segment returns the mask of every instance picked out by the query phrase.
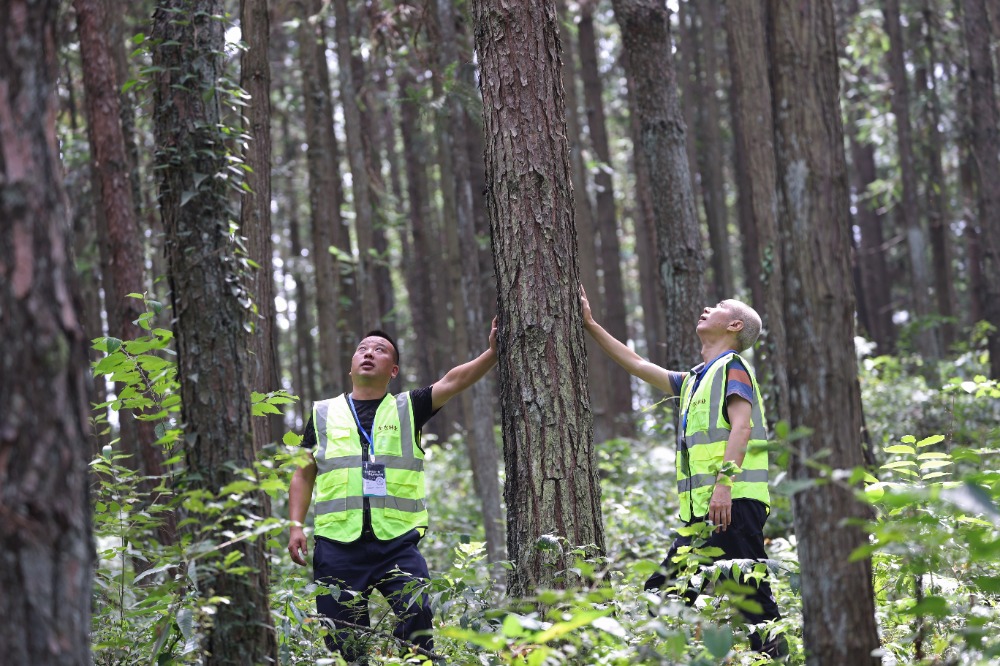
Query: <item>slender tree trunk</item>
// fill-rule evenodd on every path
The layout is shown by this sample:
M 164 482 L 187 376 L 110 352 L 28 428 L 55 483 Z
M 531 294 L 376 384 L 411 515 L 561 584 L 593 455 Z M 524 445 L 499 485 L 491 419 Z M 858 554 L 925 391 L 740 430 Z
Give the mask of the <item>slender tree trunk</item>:
M 482 348 L 482 334 L 489 331 L 482 310 L 477 286 L 480 282 L 478 249 L 466 133 L 466 118 L 459 95 L 451 94 L 440 118 L 444 123 L 440 132 L 442 155 L 451 172 L 451 177 L 446 177 L 443 184 L 454 188 L 455 215 L 454 238 L 450 247 L 457 259 L 451 267 L 458 279 L 453 285 L 454 293 L 460 294 L 463 314 L 455 321 L 456 347 L 474 357 Z M 498 453 L 494 435 L 490 387 L 488 382 L 479 381 L 463 394 L 467 427 L 466 441 L 475 486 L 482 508 L 489 561 L 495 563 L 504 559 L 503 517 L 500 499 Z M 443 71 L 460 68 L 465 60 L 471 60 L 471 55 L 460 59 L 456 46 L 458 42 L 451 0 L 437 0 L 437 16 L 440 40 L 438 61 Z
M 692 5 L 695 0 L 679 0 L 677 14 L 678 34 L 676 39 L 677 45 L 676 57 L 674 70 L 681 99 L 681 107 L 687 131 L 685 147 L 688 160 L 692 191 L 696 199 L 699 188 L 698 167 L 699 148 L 696 133 L 689 129 L 695 127 L 697 114 L 696 106 L 698 97 L 696 73 L 697 49 L 700 40 L 696 15 Z
M 949 320 L 940 325 L 940 341 L 945 350 L 955 342 L 955 325 L 950 321 L 956 317 L 955 305 L 956 297 L 952 274 L 952 237 L 946 200 L 947 182 L 943 165 L 944 145 L 939 128 L 942 112 L 935 72 L 937 65 L 935 34 L 936 11 L 929 0 L 924 0 L 922 11 L 926 63 L 917 69 L 918 94 L 926 99 L 926 103 L 922 105 L 924 113 L 925 138 L 924 143 L 924 159 L 927 166 L 926 197 L 929 220 L 929 235 L 932 257 L 933 281 L 937 314 Z
M 968 48 L 972 130 L 971 145 L 977 167 L 977 207 L 982 252 L 981 259 L 982 282 L 985 289 L 983 301 L 985 319 L 994 327 L 988 337 L 991 378 L 1000 379 L 1000 141 L 994 68 L 990 50 L 991 32 L 984 0 L 970 0 L 962 3 L 965 40 Z
M 765 6 L 758 1 L 744 2 L 737 1 L 727 4 L 726 24 L 730 66 L 739 118 L 737 139 L 746 161 L 746 191 L 742 194 L 748 199 L 756 241 L 757 251 L 755 271 L 759 273 L 763 299 L 758 304 L 763 316 L 765 334 L 761 372 L 770 388 L 768 405 L 772 420 L 786 420 L 790 417 L 787 365 L 787 338 L 783 297 L 784 276 L 778 228 L 778 187 L 775 157 L 771 83 L 768 78 L 769 67 L 767 45 Z
M 274 280 L 271 212 L 271 184 L 270 75 L 269 54 L 270 32 L 267 0 L 240 0 L 240 24 L 243 40 L 248 46 L 241 54 L 241 86 L 250 96 L 246 119 L 248 138 L 244 155 L 245 162 L 251 169 L 245 177 L 251 192 L 241 195 L 241 234 L 247 238 L 248 257 L 260 266 L 250 272 L 248 288 L 257 310 L 250 342 L 250 385 L 252 390 L 265 393 L 280 389 Z M 282 428 L 281 414 L 270 417 L 252 419 L 256 451 L 273 441 Z
M 50 1 L 1 0 L 0 5 L 0 221 L 0 337 L 4 342 L 0 351 L 0 592 L 0 651 L 6 664 L 90 665 L 90 615 L 94 559 L 87 488 L 88 406 L 86 402 L 87 346 L 77 313 L 79 301 L 76 293 L 67 206 L 56 138 L 58 51 L 56 24 L 59 2 Z
M 685 145 L 686 129 L 678 100 L 671 51 L 669 10 L 654 0 L 614 0 L 615 17 L 621 28 L 628 80 L 635 83 L 635 105 L 640 124 L 639 157 L 656 187 L 653 191 L 653 208 L 656 219 L 660 277 L 665 289 L 666 339 L 670 343 L 667 356 L 667 368 L 687 368 L 699 356 L 700 346 L 692 324 L 705 303 L 704 271 L 705 267 Z
M 588 294 L 601 296 L 595 242 L 597 238 L 593 211 L 587 186 L 587 175 L 582 146 L 582 138 L 577 90 L 577 70 L 574 43 L 567 26 L 566 4 L 560 1 L 560 38 L 564 48 L 563 57 L 563 86 L 565 93 L 567 126 L 574 192 L 574 210 L 577 233 L 577 254 L 582 285 Z M 598 442 L 606 441 L 614 436 L 609 413 L 609 372 L 622 372 L 610 367 L 601 348 L 591 336 L 586 336 L 585 342 L 589 363 L 589 388 L 594 421 L 594 439 Z
M 501 7 L 491 2 L 474 0 L 473 7 L 477 51 L 481 70 L 489 205 L 500 298 L 499 327 L 499 361 L 508 515 L 508 552 L 515 565 L 509 575 L 509 591 L 513 597 L 525 597 L 538 588 L 559 584 L 555 577 L 571 564 L 568 548 L 593 546 L 604 552 L 598 471 L 592 443 L 592 425 L 587 396 L 587 368 L 578 299 L 579 275 L 574 247 L 575 229 L 556 8 L 554 1 L 516 0 Z M 544 535 L 564 538 L 566 543 L 552 544 Z
M 347 378 L 342 351 L 343 343 L 338 304 L 344 291 L 338 263 L 330 253 L 330 247 L 342 247 L 337 241 L 340 229 L 340 210 L 343 200 L 339 171 L 337 143 L 333 130 L 332 104 L 326 54 L 326 38 L 320 11 L 320 0 L 305 0 L 301 10 L 299 29 L 299 44 L 302 73 L 312 234 L 312 254 L 316 279 L 317 320 L 319 335 L 320 390 L 323 397 L 337 394 Z
M 716 299 L 721 300 L 735 297 L 731 255 L 728 237 L 728 213 L 726 203 L 723 156 L 718 95 L 718 78 L 720 71 L 716 36 L 721 30 L 719 18 L 720 2 L 695 2 L 701 23 L 700 59 L 695 62 L 700 66 L 696 72 L 699 92 L 697 108 L 697 123 L 701 149 L 699 170 L 702 175 L 702 188 L 711 252 L 710 264 L 712 268 L 713 286 Z
M 379 327 L 385 310 L 380 302 L 375 282 L 374 240 L 375 210 L 371 194 L 371 186 L 362 134 L 363 125 L 358 88 L 362 81 L 357 81 L 351 66 L 352 51 L 350 25 L 350 11 L 347 0 L 334 0 L 335 28 L 339 66 L 338 70 L 340 83 L 341 103 L 344 112 L 345 130 L 352 181 L 351 187 L 358 247 L 357 278 L 359 303 L 363 327 Z
M 629 337 L 627 324 L 625 294 L 621 270 L 621 257 L 610 151 L 603 97 L 603 86 L 598 65 L 597 47 L 593 16 L 596 0 L 584 0 L 580 5 L 580 18 L 578 32 L 580 65 L 587 116 L 587 125 L 596 159 L 601 163 L 594 174 L 596 194 L 596 227 L 600 243 L 598 259 L 603 276 L 603 293 L 594 293 L 593 297 L 601 304 L 602 324 L 617 339 L 626 341 Z M 606 364 L 608 417 L 605 423 L 614 435 L 629 436 L 634 433 L 634 419 L 632 415 L 631 378 L 602 353 L 595 361 Z
M 851 470 L 864 464 L 861 442 L 862 415 L 853 339 L 854 301 L 849 262 L 849 197 L 839 101 L 839 74 L 832 2 L 824 0 L 803 4 L 794 0 L 778 0 L 772 4 L 769 24 L 777 177 L 781 193 L 779 215 L 784 278 L 784 313 L 799 331 L 788 339 L 791 424 L 810 428 L 811 434 L 795 443 L 790 469 L 794 479 L 814 478 L 819 472 L 809 465 L 818 462 L 838 470 Z M 870 518 L 870 508 L 858 502 L 852 489 L 828 482 L 797 492 L 792 498 L 802 573 L 803 629 L 807 664 L 878 664 L 881 660 L 871 654 L 879 647 L 870 559 L 849 561 L 854 550 L 868 541 L 864 529 L 844 521 Z
M 154 127 L 160 208 L 164 221 L 173 313 L 176 318 L 178 374 L 185 431 L 184 446 L 192 486 L 216 494 L 254 464 L 255 455 L 250 416 L 247 347 L 244 325 L 248 315 L 240 301 L 247 297 L 240 287 L 246 276 L 239 273 L 235 244 L 230 241 L 227 182 L 218 176 L 226 167 L 218 87 L 224 41 L 221 0 L 163 0 L 153 15 L 152 38 L 167 42 L 154 51 Z M 277 645 L 268 602 L 268 574 L 264 539 L 246 539 L 221 551 L 236 552 L 247 573 L 234 574 L 205 567 L 197 588 L 208 596 L 224 597 L 229 601 L 217 604 L 211 628 L 206 631 L 202 644 L 206 664 L 256 664 L 277 659 Z M 266 518 L 270 510 L 263 491 L 250 491 L 243 506 L 249 515 Z M 220 525 L 220 536 L 236 526 L 227 521 Z
M 733 156 L 737 195 L 738 218 L 741 241 L 740 250 L 745 286 L 750 295 L 752 305 L 763 311 L 764 293 L 758 258 L 760 251 L 758 233 L 753 211 L 752 185 L 749 161 L 743 146 L 749 139 L 743 135 L 747 130 L 743 127 L 742 112 L 737 95 L 736 65 L 731 65 L 730 86 L 730 113 L 733 136 Z M 727 36 L 731 30 L 728 15 L 732 10 L 727 8 L 726 13 Z M 728 46 L 731 59 L 733 58 L 732 46 Z
M 892 109 L 896 121 L 898 158 L 902 187 L 901 199 L 897 208 L 905 230 L 910 264 L 911 296 L 910 304 L 917 319 L 925 319 L 930 315 L 930 277 L 927 270 L 927 241 L 921 224 L 919 208 L 916 169 L 913 152 L 911 124 L 909 114 L 909 89 L 904 58 L 905 49 L 900 24 L 899 0 L 882 0 L 885 28 L 889 38 L 888 65 L 892 88 Z M 940 357 L 940 351 L 934 330 L 925 328 L 916 334 L 917 350 L 926 358 L 935 359 Z

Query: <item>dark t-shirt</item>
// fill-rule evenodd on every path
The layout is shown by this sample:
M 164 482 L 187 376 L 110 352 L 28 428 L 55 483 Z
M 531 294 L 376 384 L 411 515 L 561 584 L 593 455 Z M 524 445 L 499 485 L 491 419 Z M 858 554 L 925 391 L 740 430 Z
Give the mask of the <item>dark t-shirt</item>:
M 433 410 L 431 386 L 427 386 L 410 392 L 414 423 L 416 433 L 415 438 L 419 445 L 420 433 L 424 425 L 437 413 Z M 371 432 L 378 407 L 384 399 L 384 395 L 383 398 L 371 400 L 354 400 L 354 405 L 362 426 L 367 432 Z M 315 429 L 311 414 L 304 431 L 301 446 L 308 449 L 314 449 L 317 443 Z M 365 437 L 359 429 L 359 435 L 363 444 L 363 448 L 367 448 Z

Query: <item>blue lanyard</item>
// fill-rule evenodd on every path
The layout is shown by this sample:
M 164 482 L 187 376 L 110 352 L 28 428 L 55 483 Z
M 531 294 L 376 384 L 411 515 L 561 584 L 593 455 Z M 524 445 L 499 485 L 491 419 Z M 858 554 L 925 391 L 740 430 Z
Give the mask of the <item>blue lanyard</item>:
M 686 425 L 689 409 L 695 393 L 697 390 L 701 381 L 711 366 L 722 357 L 732 353 L 732 350 L 727 350 L 704 365 L 700 371 L 696 373 L 696 378 L 694 384 L 688 397 L 688 401 L 682 416 L 682 427 L 681 431 L 682 437 L 686 432 Z
M 353 415 L 358 426 L 359 431 L 364 435 L 369 444 L 369 453 L 370 459 L 373 463 L 375 459 L 374 443 L 371 434 L 365 430 L 361 424 L 352 399 L 350 395 L 347 395 L 347 399 Z

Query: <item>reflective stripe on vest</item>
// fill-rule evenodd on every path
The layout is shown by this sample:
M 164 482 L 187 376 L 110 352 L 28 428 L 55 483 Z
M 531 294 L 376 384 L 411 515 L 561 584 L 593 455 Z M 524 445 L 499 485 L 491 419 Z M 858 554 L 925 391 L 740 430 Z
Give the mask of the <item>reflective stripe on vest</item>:
M 314 404 L 313 419 L 316 427 L 317 447 L 314 455 L 317 466 L 315 514 L 316 534 L 340 542 L 352 542 L 360 537 L 363 526 L 365 499 L 370 509 L 372 529 L 378 539 L 392 539 L 415 529 L 423 532 L 427 525 L 426 496 L 423 469 L 423 453 L 416 444 L 409 392 L 395 396 L 388 395 L 378 407 L 372 427 L 376 464 L 385 465 L 387 496 L 364 498 L 362 491 L 362 444 L 357 424 L 344 395 Z
M 769 506 L 767 440 L 766 423 L 762 408 L 763 403 L 757 383 L 749 367 L 735 351 L 719 358 L 704 370 L 705 374 L 692 394 L 696 376 L 691 372 L 682 384 L 680 405 L 686 410 L 686 432 L 679 440 L 676 460 L 677 484 L 682 519 L 686 521 L 705 516 L 723 459 L 731 427 L 724 417 L 725 395 L 729 363 L 734 358 L 739 358 L 751 379 L 754 396 L 751 407 L 751 431 L 741 472 L 733 478 L 732 498 L 756 499 Z

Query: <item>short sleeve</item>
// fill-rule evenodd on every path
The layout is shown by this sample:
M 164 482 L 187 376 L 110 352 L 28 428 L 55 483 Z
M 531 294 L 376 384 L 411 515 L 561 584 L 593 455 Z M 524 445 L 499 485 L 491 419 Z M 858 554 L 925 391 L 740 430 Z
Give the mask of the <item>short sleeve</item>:
M 437 412 L 433 409 L 432 394 L 432 386 L 428 386 L 410 391 L 410 398 L 413 411 L 414 425 L 417 432 L 421 431 L 423 427 Z
M 727 370 L 727 378 L 726 397 L 727 401 L 731 396 L 739 396 L 752 404 L 754 401 L 754 391 L 752 381 L 746 368 L 739 359 L 733 359 L 730 363 Z
M 300 445 L 302 448 L 309 449 L 314 449 L 317 443 L 316 438 L 315 429 L 313 425 L 313 417 L 310 415 L 302 435 L 302 439 Z
M 668 376 L 673 395 L 678 396 L 680 395 L 683 383 L 688 373 L 668 370 Z

